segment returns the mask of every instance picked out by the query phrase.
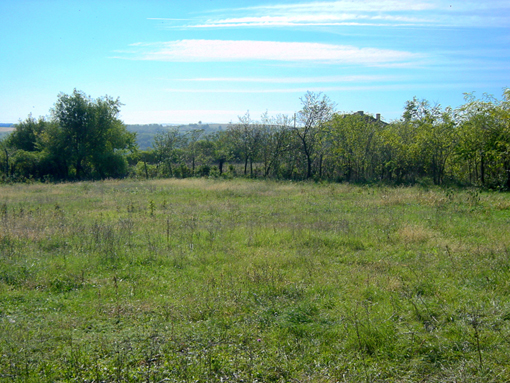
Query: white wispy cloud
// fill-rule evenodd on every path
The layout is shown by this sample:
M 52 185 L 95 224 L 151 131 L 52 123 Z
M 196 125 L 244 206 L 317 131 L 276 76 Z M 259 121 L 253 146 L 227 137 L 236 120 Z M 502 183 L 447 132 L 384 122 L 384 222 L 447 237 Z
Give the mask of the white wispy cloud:
M 326 1 L 264 5 L 226 10 L 217 10 L 218 17 L 198 18 L 186 24 L 175 24 L 175 20 L 168 19 L 171 23 L 170 28 L 223 28 L 256 27 L 335 26 L 449 26 L 457 27 L 468 26 L 507 26 L 510 20 L 510 2 L 501 0 L 482 1 L 466 0 L 423 0 L 419 1 L 399 0 L 339 0 L 335 1 Z
M 344 92 L 351 91 L 380 91 L 403 90 L 434 88 L 443 88 L 447 89 L 455 86 L 455 84 L 449 83 L 427 83 L 423 84 L 407 83 L 397 84 L 350 85 L 340 86 L 318 86 L 306 87 L 284 88 L 245 89 L 234 88 L 218 89 L 200 89 L 178 88 L 169 88 L 165 89 L 167 92 L 178 93 L 212 94 L 266 94 L 289 93 L 303 94 L 308 91 L 317 92 L 329 92 L 340 91 Z
M 178 79 L 172 81 L 185 82 L 218 82 L 225 83 L 229 82 L 240 83 L 252 83 L 291 84 L 314 83 L 327 83 L 364 82 L 376 82 L 402 80 L 402 78 L 397 78 L 396 76 L 380 75 L 351 75 L 347 76 L 330 76 L 308 77 L 239 77 L 220 77 L 200 78 Z
M 236 11 L 251 10 L 264 11 L 268 10 L 272 12 L 284 11 L 289 12 L 308 12 L 312 11 L 317 12 L 325 12 L 323 13 L 338 11 L 346 12 L 353 11 L 379 12 L 384 11 L 421 11 L 435 8 L 436 6 L 434 1 L 427 0 L 423 1 L 393 0 L 337 0 L 335 1 L 323 1 L 301 2 L 281 4 L 263 5 L 241 8 L 237 8 Z
M 215 28 L 238 27 L 254 27 L 289 26 L 329 26 L 352 25 L 394 25 L 424 25 L 434 21 L 429 19 L 408 16 L 396 15 L 349 13 L 340 12 L 338 13 L 315 13 L 305 12 L 301 14 L 288 14 L 280 16 L 276 16 L 266 15 L 257 17 L 253 16 L 207 20 L 206 22 L 194 25 L 188 25 L 189 28 Z
M 298 62 L 344 64 L 352 64 L 370 66 L 406 65 L 423 58 L 420 54 L 404 51 L 344 45 L 318 43 L 290 42 L 233 40 L 179 40 L 175 41 L 152 43 L 137 43 L 131 45 L 132 49 L 128 51 L 120 52 L 124 55 L 115 57 L 140 60 L 186 62 L 217 62 L 258 60 L 256 61 Z

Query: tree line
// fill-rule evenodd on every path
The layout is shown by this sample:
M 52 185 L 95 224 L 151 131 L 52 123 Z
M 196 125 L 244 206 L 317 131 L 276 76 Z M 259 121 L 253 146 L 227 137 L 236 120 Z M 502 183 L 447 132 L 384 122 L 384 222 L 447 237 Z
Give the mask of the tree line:
M 41 180 L 73 180 L 115 178 L 130 176 L 143 178 L 208 176 L 227 177 L 241 176 L 248 177 L 298 180 L 311 179 L 343 182 L 409 184 L 429 180 L 437 185 L 448 184 L 472 185 L 510 190 L 510 89 L 505 89 L 501 100 L 485 94 L 481 99 L 466 93 L 464 105 L 456 109 L 432 105 L 428 101 L 415 98 L 406 102 L 401 119 L 388 123 L 381 121 L 379 117 L 361 112 L 346 114 L 336 112 L 334 103 L 324 94 L 308 92 L 301 98 L 301 110 L 292 116 L 284 115 L 270 116 L 266 112 L 256 121 L 248 112 L 235 123 L 228 124 L 224 130 L 213 132 L 196 129 L 184 131 L 172 127 L 155 135 L 151 149 L 140 151 L 135 142 L 136 137 L 118 117 L 121 105 L 120 101 L 107 96 L 94 99 L 75 89 L 71 95 L 60 94 L 48 119 L 29 117 L 15 125 L 15 130 L 0 143 L 0 176 L 3 181 L 34 179 Z

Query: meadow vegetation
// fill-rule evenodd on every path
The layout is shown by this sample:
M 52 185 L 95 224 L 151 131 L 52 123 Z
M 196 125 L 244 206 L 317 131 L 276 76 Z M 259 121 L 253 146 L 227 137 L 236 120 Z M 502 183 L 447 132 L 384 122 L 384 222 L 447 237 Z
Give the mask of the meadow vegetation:
M 510 349 L 510 195 L 487 191 L 413 187 L 370 187 L 345 184 L 190 178 L 159 180 L 119 180 L 54 184 L 5 184 L 0 187 L 0 382 L 208 382 L 212 381 L 251 382 L 509 382 L 508 356 Z

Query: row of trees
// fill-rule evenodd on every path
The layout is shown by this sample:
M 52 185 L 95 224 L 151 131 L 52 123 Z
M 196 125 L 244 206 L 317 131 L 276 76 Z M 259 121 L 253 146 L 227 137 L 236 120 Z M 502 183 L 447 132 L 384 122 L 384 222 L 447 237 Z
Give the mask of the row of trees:
M 471 94 L 466 95 L 466 103 L 458 109 L 444 108 L 416 98 L 407 102 L 401 119 L 388 124 L 361 112 L 350 114 L 335 113 L 334 105 L 327 96 L 309 92 L 301 99 L 302 109 L 293 116 L 280 115 L 272 117 L 266 113 L 258 120 L 253 120 L 249 113 L 239 117 L 239 121 L 223 130 L 212 133 L 197 129 L 183 133 L 175 128 L 156 134 L 151 150 L 137 151 L 134 136 L 118 118 L 120 102 L 108 97 L 93 99 L 76 90 L 72 95 L 60 94 L 49 120 L 28 118 L 17 124 L 14 132 L 4 141 L 0 161 L 4 178 L 27 177 L 61 179 L 74 179 L 116 177 L 131 175 L 141 177 L 184 177 L 202 175 L 237 175 L 283 179 L 323 179 L 352 182 L 414 183 L 422 179 L 430 179 L 436 184 L 450 182 L 510 189 L 510 89 L 505 89 L 502 101 L 488 96 L 478 99 Z

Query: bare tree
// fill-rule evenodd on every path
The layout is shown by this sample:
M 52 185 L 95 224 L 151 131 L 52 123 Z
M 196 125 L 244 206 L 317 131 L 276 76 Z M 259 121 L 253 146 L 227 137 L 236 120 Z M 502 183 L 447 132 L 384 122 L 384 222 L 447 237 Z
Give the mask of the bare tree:
M 292 119 L 285 115 L 279 115 L 273 118 L 269 118 L 267 112 L 262 115 L 261 120 L 260 129 L 262 138 L 261 155 L 264 166 L 264 177 L 268 177 L 271 171 L 277 171 L 278 166 L 282 159 L 282 154 L 291 149 L 290 140 Z
M 250 166 L 250 176 L 253 176 L 253 164 L 258 154 L 260 143 L 260 131 L 258 126 L 251 118 L 248 111 L 244 116 L 239 116 L 239 123 L 228 127 L 228 133 L 235 149 L 238 152 L 244 163 L 244 175 L 247 175 L 248 163 Z
M 293 128 L 301 144 L 303 153 L 306 159 L 307 167 L 307 174 L 306 178 L 310 178 L 313 174 L 312 167 L 315 159 L 320 148 L 320 130 L 324 123 L 330 120 L 334 112 L 334 104 L 327 96 L 320 93 L 315 93 L 309 91 L 300 99 L 302 104 L 302 109 L 297 115 L 297 122 L 300 125 Z

